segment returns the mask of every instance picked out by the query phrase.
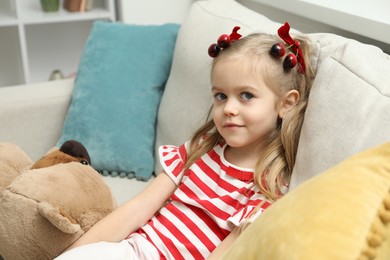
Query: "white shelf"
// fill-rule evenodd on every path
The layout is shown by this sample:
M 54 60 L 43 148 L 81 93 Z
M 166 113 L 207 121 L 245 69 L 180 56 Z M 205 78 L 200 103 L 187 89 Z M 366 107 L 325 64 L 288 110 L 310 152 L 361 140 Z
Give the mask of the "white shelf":
M 390 0 L 302 0 L 252 0 L 254 1 L 266 5 L 307 18 L 351 32 L 388 44 L 390 44 Z
M 53 70 L 59 69 L 63 72 L 64 76 L 68 76 L 76 72 L 81 54 L 86 40 L 94 21 L 99 19 L 116 20 L 115 15 L 115 0 L 94 0 L 92 8 L 89 10 L 81 12 L 69 12 L 62 7 L 63 1 L 60 1 L 61 4 L 59 12 L 43 12 L 39 0 L 0 0 L 0 37 L 2 40 L 0 51 L 0 86 L 15 85 L 38 82 L 47 81 L 50 75 Z
M 22 13 L 21 17 L 21 21 L 25 24 L 43 24 L 60 22 L 81 21 L 89 20 L 106 19 L 111 19 L 113 14 L 103 8 L 97 8 L 89 11 L 79 12 L 69 12 L 61 8 L 58 12 L 49 13 L 45 13 L 39 10 L 26 10 Z

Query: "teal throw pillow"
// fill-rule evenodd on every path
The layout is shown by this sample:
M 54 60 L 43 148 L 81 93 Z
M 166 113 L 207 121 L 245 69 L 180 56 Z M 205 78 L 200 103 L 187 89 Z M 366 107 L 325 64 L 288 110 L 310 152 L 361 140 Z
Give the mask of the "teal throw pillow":
M 175 24 L 155 25 L 133 25 L 100 21 L 96 21 L 93 26 L 81 58 L 70 105 L 61 137 L 57 144 L 59 146 L 67 140 L 73 139 L 83 143 L 88 150 L 92 161 L 92 167 L 104 173 L 110 173 L 114 176 L 126 176 L 130 178 L 134 177 L 140 180 L 147 180 L 152 176 L 154 168 L 154 150 L 156 119 L 160 99 L 170 70 L 175 43 L 179 25 Z

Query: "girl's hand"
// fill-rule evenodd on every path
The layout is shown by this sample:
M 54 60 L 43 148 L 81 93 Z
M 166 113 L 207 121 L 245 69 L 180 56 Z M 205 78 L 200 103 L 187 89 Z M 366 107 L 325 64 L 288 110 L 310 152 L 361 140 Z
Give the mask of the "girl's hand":
M 208 260 L 219 259 L 227 252 L 229 248 L 237 238 L 239 234 L 238 229 L 238 227 L 234 228 L 232 231 L 221 243 L 209 256 L 207 259 Z

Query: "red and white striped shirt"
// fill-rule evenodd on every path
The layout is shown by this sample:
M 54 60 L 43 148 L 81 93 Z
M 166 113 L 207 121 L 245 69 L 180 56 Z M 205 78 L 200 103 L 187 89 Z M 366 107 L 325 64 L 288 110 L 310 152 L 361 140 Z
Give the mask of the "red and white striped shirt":
M 200 158 L 184 173 L 184 165 L 187 157 L 186 144 L 179 147 L 173 146 L 160 146 L 160 160 L 167 175 L 179 186 L 171 196 L 170 202 L 164 207 L 143 227 L 139 230 L 158 250 L 162 259 L 205 259 L 235 227 L 239 226 L 256 206 L 265 199 L 253 182 L 253 170 L 240 168 L 227 162 L 223 156 L 226 145 L 219 145 Z M 270 205 L 271 204 L 265 201 L 261 211 Z M 179 182 L 183 174 L 183 179 Z

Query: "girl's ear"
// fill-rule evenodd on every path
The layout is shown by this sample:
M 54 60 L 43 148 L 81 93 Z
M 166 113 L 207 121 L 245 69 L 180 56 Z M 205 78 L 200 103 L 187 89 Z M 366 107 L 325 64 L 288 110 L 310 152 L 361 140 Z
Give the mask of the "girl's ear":
M 281 101 L 279 109 L 279 117 L 282 118 L 291 110 L 292 110 L 299 100 L 300 96 L 299 92 L 296 90 L 289 90 L 284 96 Z

